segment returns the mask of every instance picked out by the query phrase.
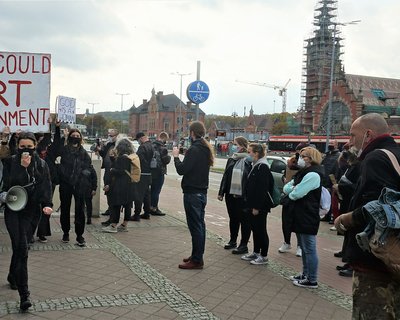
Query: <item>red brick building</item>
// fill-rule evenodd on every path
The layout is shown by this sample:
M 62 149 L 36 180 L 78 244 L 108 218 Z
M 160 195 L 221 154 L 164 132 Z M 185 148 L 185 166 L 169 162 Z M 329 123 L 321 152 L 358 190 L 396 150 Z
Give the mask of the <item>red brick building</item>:
M 159 91 L 156 95 L 154 87 L 151 92 L 151 96 L 150 100 L 144 99 L 142 104 L 137 107 L 133 106 L 130 110 L 129 117 L 129 134 L 134 137 L 137 132 L 144 132 L 150 137 L 156 137 L 160 132 L 164 131 L 168 133 L 171 140 L 176 140 L 180 137 L 184 137 L 188 135 L 188 131 L 191 121 L 196 120 L 196 106 L 190 102 L 184 103 L 174 94 L 170 94 L 164 95 L 162 91 Z M 200 108 L 199 113 L 199 119 L 197 120 L 204 122 L 205 113 Z

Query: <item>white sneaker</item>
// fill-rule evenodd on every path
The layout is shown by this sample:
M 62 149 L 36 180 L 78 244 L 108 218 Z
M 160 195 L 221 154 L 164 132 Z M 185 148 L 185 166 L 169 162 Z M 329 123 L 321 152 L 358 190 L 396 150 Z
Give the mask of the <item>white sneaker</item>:
M 336 227 L 334 226 L 333 225 L 330 229 L 330 231 L 337 231 Z
M 290 251 L 291 247 L 291 245 L 284 242 L 280 248 L 277 250 L 281 253 L 284 253 Z
M 117 229 L 118 232 L 128 232 L 128 230 L 127 226 L 125 226 L 121 224 L 121 225 L 118 226 Z
M 298 257 L 302 257 L 302 250 L 300 246 L 298 246 L 296 252 L 296 256 Z
M 264 265 L 268 263 L 268 258 L 266 257 L 262 257 L 264 256 L 259 255 L 257 258 L 251 261 L 250 260 L 250 264 L 257 265 Z
M 249 253 L 245 255 L 242 256 L 241 259 L 247 261 L 251 261 L 258 258 L 258 254 L 254 252 L 253 253 Z
M 102 230 L 103 232 L 112 233 L 117 233 L 117 228 L 111 225 L 110 225 L 106 227 L 103 227 Z

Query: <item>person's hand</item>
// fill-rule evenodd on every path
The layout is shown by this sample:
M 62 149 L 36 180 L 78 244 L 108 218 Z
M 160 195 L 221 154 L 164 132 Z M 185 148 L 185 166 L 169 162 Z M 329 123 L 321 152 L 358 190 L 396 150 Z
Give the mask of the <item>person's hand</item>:
M 53 211 L 53 209 L 49 207 L 44 207 L 42 210 L 45 215 L 51 215 Z
M 61 120 L 56 120 L 55 125 L 57 126 L 55 127 L 60 127 L 62 122 Z
M 222 195 L 218 195 L 218 200 L 221 201 L 223 200 L 224 196 Z
M 108 192 L 110 188 L 109 185 L 105 185 L 103 188 L 103 191 Z
M 95 196 L 96 194 L 96 190 L 93 190 L 91 193 L 92 196 Z
M 338 231 L 338 232 L 343 234 L 345 232 L 352 226 L 352 212 L 350 212 L 341 215 L 335 219 L 334 224 L 334 225 Z
M 9 127 L 7 126 L 5 126 L 2 131 L 2 136 L 5 137 L 9 135 L 10 135 L 11 131 Z
M 252 210 L 252 214 L 255 216 L 259 214 L 259 210 L 254 208 Z
M 67 129 L 66 127 L 63 131 L 64 137 L 67 138 L 69 133 L 68 127 Z
M 26 168 L 30 165 L 32 157 L 31 157 L 28 152 L 27 154 L 23 153 L 21 156 L 21 166 L 25 167 Z
M 173 157 L 179 157 L 179 148 L 177 147 L 173 147 L 172 153 Z

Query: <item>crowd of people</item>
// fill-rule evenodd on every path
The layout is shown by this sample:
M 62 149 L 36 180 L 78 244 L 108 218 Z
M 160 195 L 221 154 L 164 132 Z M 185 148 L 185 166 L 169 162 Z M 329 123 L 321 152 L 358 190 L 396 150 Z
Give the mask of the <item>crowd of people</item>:
M 365 205 L 379 198 L 383 187 L 399 190 L 400 178 L 384 150 L 392 153 L 398 162 L 400 158 L 400 149 L 390 135 L 386 120 L 379 114 L 372 113 L 361 116 L 352 123 L 350 142 L 339 151 L 336 144 L 331 142 L 327 154 L 322 154 L 312 145 L 302 144 L 295 149 L 295 155 L 288 160 L 281 202 L 283 244 L 277 251 L 285 253 L 291 250 L 291 233 L 295 233 L 297 240 L 296 255 L 302 258 L 302 271 L 290 277 L 295 286 L 313 289 L 318 288 L 318 270 L 319 262 L 317 246 L 318 234 L 321 221 L 326 221 L 335 225 L 330 229 L 344 236 L 342 250 L 334 254 L 346 264 L 335 267 L 341 276 L 353 276 L 353 319 L 400 319 L 400 282 L 390 272 L 384 263 L 359 245 L 356 238 L 370 226 L 371 218 L 366 212 Z M 23 186 L 27 193 L 27 205 L 23 208 L 24 214 L 16 214 L 9 207 L 5 207 L 5 222 L 11 239 L 13 252 L 7 279 L 11 288 L 19 290 L 21 311 L 30 308 L 27 265 L 28 245 L 36 231 L 39 241 L 45 242 L 50 234 L 49 217 L 52 212 L 52 195 L 55 185 L 59 185 L 61 207 L 60 222 L 63 233 L 62 242 L 69 243 L 71 198 L 75 198 L 75 223 L 76 245 L 85 247 L 85 206 L 87 211 L 86 223 L 91 224 L 91 199 L 97 191 L 97 177 L 87 153 L 82 146 L 83 140 L 79 130 L 71 129 L 61 137 L 60 125 L 57 121 L 54 141 L 47 135 L 24 132 L 10 133 L 6 127 L 2 133 L 0 151 L 2 162 L 2 193 L 14 186 Z M 108 131 L 109 141 L 103 145 L 99 144 L 93 148 L 103 160 L 104 176 L 104 191 L 107 197 L 109 219 L 103 223 L 105 232 L 127 231 L 127 223 L 165 214 L 158 207 L 159 197 L 163 184 L 167 166 L 171 158 L 165 145 L 169 137 L 162 132 L 153 143 L 145 133 L 139 132 L 135 137 L 140 145 L 136 153 L 129 139 L 119 139 L 117 129 Z M 274 188 L 274 180 L 266 158 L 265 144 L 250 143 L 242 136 L 234 138 L 232 149 L 233 153 L 227 161 L 218 192 L 218 200 L 225 201 L 229 222 L 230 239 L 224 248 L 253 265 L 268 265 L 269 241 L 267 219 L 274 205 L 271 195 Z M 206 236 L 205 211 L 209 181 L 209 171 L 214 162 L 214 151 L 207 138 L 203 122 L 193 121 L 189 128 L 191 143 L 183 159 L 177 146 L 172 149 L 172 156 L 177 173 L 183 176 L 181 183 L 185 213 L 192 241 L 192 252 L 178 266 L 182 269 L 203 269 Z M 321 194 L 323 187 L 329 190 L 332 199 L 330 211 L 321 218 Z M 252 234 L 253 250 L 247 247 Z M 120 224 L 121 211 L 124 215 Z

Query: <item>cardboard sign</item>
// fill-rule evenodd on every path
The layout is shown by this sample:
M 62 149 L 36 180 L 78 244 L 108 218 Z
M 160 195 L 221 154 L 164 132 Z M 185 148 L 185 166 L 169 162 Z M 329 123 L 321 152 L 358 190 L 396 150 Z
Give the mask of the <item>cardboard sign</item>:
M 50 114 L 50 96 L 51 54 L 24 53 L 0 52 L 0 131 L 6 126 L 9 126 L 12 132 L 19 130 L 36 132 L 41 131 L 49 131 L 48 119 Z
M 76 123 L 76 99 L 63 96 L 58 96 L 57 99 L 57 112 L 58 116 L 57 117 L 59 121 L 70 123 Z

